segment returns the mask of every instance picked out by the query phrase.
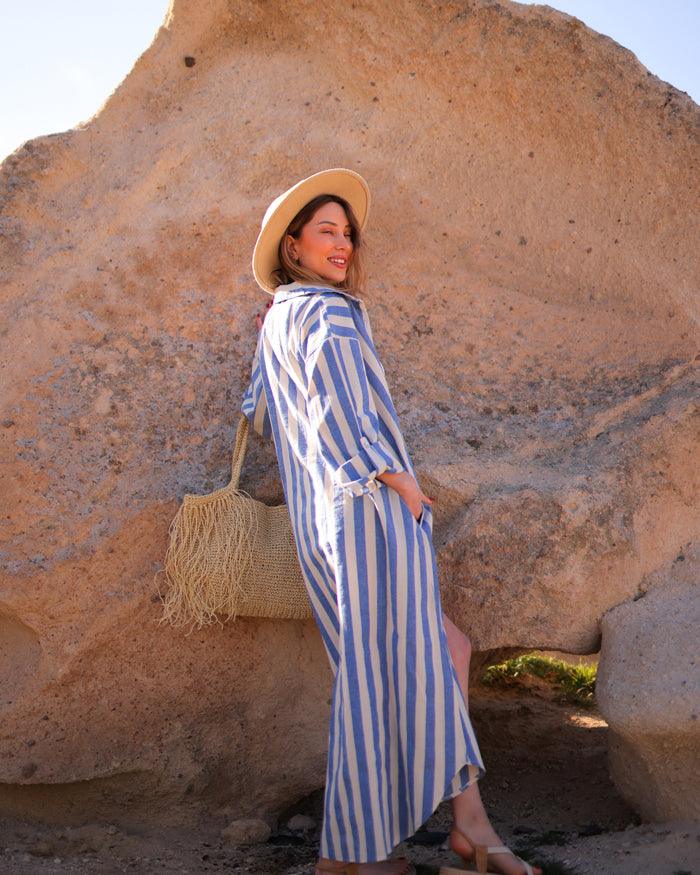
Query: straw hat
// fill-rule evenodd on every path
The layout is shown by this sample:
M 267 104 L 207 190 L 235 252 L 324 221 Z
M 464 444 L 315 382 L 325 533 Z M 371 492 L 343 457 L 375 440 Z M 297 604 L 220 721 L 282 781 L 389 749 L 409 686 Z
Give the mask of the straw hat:
M 278 257 L 279 241 L 293 218 L 309 201 L 321 194 L 335 194 L 347 200 L 355 214 L 362 230 L 365 226 L 370 203 L 370 192 L 366 181 L 357 172 L 344 168 L 334 168 L 321 171 L 303 179 L 273 200 L 265 212 L 252 257 L 252 268 L 255 279 L 262 289 L 274 295 L 272 271 L 281 266 Z

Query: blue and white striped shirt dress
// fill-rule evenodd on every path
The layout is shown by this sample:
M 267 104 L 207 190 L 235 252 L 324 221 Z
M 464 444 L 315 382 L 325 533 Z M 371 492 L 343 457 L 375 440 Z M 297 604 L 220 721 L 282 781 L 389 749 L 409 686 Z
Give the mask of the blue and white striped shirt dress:
M 334 674 L 320 855 L 335 860 L 366 862 L 386 859 L 398 843 L 411 836 L 443 801 L 457 795 L 486 772 L 451 658 L 444 628 L 432 534 L 432 509 L 425 503 L 418 522 L 398 493 L 376 477 L 383 472 L 414 471 L 374 343 L 364 301 L 334 287 L 295 282 L 278 287 L 258 338 L 251 379 L 240 408 L 260 435 L 274 439 L 285 498 L 311 606 Z

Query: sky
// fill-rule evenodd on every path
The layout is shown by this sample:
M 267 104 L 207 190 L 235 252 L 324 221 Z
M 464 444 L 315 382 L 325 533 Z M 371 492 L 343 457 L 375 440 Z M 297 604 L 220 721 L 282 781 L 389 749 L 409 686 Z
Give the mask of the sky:
M 4 33 L 5 72 L 0 87 L 0 160 L 33 137 L 70 129 L 95 114 L 153 40 L 167 10 L 168 0 L 0 0 L 0 32 Z M 695 102 L 700 104 L 700 54 L 697 50 L 700 34 L 700 0 L 560 0 L 547 5 L 575 16 L 594 30 L 606 34 L 633 52 L 645 67 L 661 79 L 688 93 Z

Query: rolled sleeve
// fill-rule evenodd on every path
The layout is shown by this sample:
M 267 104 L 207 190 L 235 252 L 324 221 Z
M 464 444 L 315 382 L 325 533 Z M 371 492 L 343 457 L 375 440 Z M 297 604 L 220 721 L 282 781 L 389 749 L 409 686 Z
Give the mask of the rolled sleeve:
M 307 358 L 306 365 L 309 378 L 309 392 L 307 407 L 310 424 L 317 435 L 321 455 L 331 470 L 334 484 L 356 496 L 378 489 L 376 476 L 385 472 L 398 473 L 406 468 L 380 431 L 380 422 L 363 358 L 360 339 L 348 333 L 326 335 Z

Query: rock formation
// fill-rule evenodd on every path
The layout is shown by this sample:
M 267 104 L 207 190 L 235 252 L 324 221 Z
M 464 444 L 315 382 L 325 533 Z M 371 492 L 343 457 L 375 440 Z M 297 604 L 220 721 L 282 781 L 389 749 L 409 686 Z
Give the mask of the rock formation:
M 698 596 L 699 550 L 682 551 L 668 567 L 657 572 L 636 599 L 613 608 L 602 619 L 603 640 L 596 684 L 596 698 L 610 728 L 609 757 L 613 779 L 628 801 L 646 820 L 669 821 L 677 817 L 700 820 L 700 662 L 697 651 L 698 630 L 700 626 L 700 600 Z
M 698 539 L 698 108 L 687 95 L 653 76 L 629 50 L 551 7 L 489 1 L 260 4 L 251 0 L 219 0 L 195 5 L 173 0 L 152 43 L 96 115 L 75 129 L 26 142 L 3 162 L 0 174 L 4 497 L 0 615 L 0 811 L 76 821 L 82 811 L 127 822 L 186 820 L 224 808 L 238 817 L 260 817 L 322 784 L 331 675 L 314 622 L 245 619 L 190 635 L 157 625 L 161 605 L 152 579 L 164 556 L 169 523 L 184 492 L 204 493 L 227 482 L 231 448 L 256 338 L 255 314 L 268 300 L 251 278 L 250 258 L 263 212 L 273 197 L 303 176 L 330 165 L 356 168 L 372 186 L 368 312 L 423 488 L 435 498 L 435 534 L 445 611 L 471 638 L 476 657 L 504 648 L 543 648 L 590 654 L 599 648 L 601 616 L 637 594 L 644 579 Z M 269 503 L 282 500 L 273 446 L 251 438 L 241 486 Z

